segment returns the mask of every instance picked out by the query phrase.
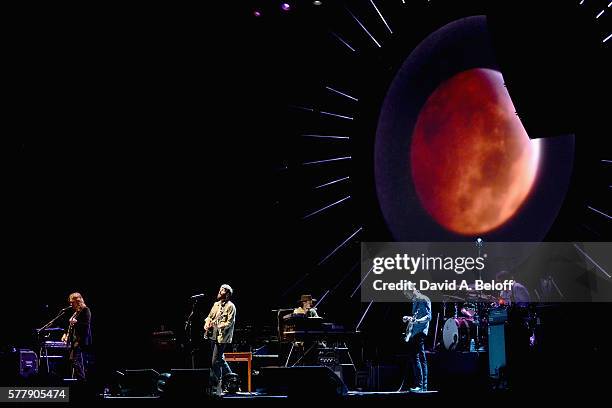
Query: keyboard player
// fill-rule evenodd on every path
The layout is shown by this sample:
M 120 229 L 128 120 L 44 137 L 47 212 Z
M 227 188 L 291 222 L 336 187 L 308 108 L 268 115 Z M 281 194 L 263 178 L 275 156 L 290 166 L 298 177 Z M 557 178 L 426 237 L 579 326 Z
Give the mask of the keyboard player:
M 312 298 L 312 295 L 301 295 L 299 303 L 299 307 L 295 308 L 293 314 L 298 315 L 304 315 L 307 317 L 319 317 L 316 310 L 313 305 L 317 300 Z
M 284 316 L 284 329 L 285 333 L 292 333 L 288 336 L 292 339 L 292 344 L 286 362 L 285 366 L 289 365 L 291 360 L 298 359 L 293 364 L 300 365 L 310 365 L 314 364 L 313 355 L 314 357 L 314 349 L 320 342 L 318 336 L 310 337 L 311 336 L 295 335 L 299 332 L 307 332 L 311 330 L 316 330 L 320 332 L 321 328 L 320 326 L 322 319 L 317 313 L 316 309 L 312 306 L 317 300 L 312 298 L 312 295 L 305 294 L 300 297 L 298 305 L 291 314 Z

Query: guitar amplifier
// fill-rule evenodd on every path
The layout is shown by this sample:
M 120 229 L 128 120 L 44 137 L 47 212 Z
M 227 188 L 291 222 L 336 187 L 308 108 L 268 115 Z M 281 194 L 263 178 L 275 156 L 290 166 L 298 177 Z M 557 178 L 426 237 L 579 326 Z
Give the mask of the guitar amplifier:
M 38 374 L 38 356 L 34 351 L 27 349 L 16 349 L 11 347 L 5 352 L 0 351 L 0 384 L 7 385 L 14 383 L 20 378 L 27 378 Z
M 332 368 L 340 364 L 340 359 L 338 351 L 332 348 L 320 348 L 318 356 L 318 365 Z
M 505 329 L 508 318 L 508 314 L 507 310 L 503 308 L 491 310 L 489 314 L 488 337 L 489 371 L 489 377 L 496 379 L 500 379 L 506 366 L 506 348 Z
M 19 363 L 19 375 L 25 378 L 38 374 L 38 356 L 34 351 L 25 349 L 18 349 Z
M 503 308 L 498 308 L 496 309 L 492 309 L 489 313 L 489 319 L 488 321 L 489 325 L 493 325 L 502 324 L 506 323 L 508 319 L 508 313 L 507 309 Z
M 152 335 L 151 345 L 154 351 L 159 352 L 172 352 L 177 350 L 177 342 L 175 333 L 172 331 L 162 331 L 160 332 L 153 332 Z

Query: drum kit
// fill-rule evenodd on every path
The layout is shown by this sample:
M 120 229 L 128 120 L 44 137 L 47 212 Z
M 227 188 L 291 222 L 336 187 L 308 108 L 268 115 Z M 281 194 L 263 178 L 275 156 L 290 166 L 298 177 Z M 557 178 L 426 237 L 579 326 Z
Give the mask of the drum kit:
M 436 324 L 436 330 L 434 344 L 443 346 L 445 350 L 461 352 L 476 351 L 486 351 L 487 347 L 487 333 L 489 312 L 493 309 L 499 308 L 498 299 L 493 296 L 480 292 L 473 292 L 466 297 L 462 297 L 451 295 L 444 295 L 441 314 L 444 321 L 441 334 L 442 340 L 439 344 L 437 341 L 438 333 L 438 321 Z

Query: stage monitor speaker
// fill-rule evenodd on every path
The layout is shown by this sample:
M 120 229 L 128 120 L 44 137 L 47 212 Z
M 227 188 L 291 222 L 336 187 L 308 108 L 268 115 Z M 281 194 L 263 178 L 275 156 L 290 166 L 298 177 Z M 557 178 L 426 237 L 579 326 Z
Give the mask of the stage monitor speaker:
M 210 368 L 203 368 L 201 369 L 172 369 L 163 394 L 164 397 L 177 398 L 183 398 L 187 397 L 192 398 L 202 398 L 208 395 L 210 380 Z
M 340 397 L 347 394 L 348 390 L 344 383 L 330 368 L 322 366 L 302 366 L 298 367 L 262 367 L 262 374 L 265 392 L 269 395 L 286 395 L 292 398 L 311 398 L 320 397 L 331 398 Z
M 159 378 L 159 373 L 152 369 L 135 369 L 133 370 L 126 370 L 124 376 L 121 378 L 120 383 L 121 395 L 124 396 L 135 397 L 154 396 L 158 395 L 157 386 L 157 382 Z

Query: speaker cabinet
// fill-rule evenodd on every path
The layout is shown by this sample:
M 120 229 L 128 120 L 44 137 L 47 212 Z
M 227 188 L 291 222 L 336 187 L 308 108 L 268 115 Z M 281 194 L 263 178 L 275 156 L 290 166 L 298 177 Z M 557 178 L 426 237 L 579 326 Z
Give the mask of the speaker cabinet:
M 209 395 L 210 379 L 210 369 L 206 368 L 201 369 L 172 369 L 163 394 L 164 398 L 203 398 Z
M 348 390 L 343 381 L 330 368 L 321 366 L 303 366 L 299 367 L 266 367 L 262 368 L 262 375 L 265 386 L 264 391 L 269 395 L 286 395 L 293 398 L 304 398 L 321 397 L 330 398 L 339 397 L 347 394 Z
M 154 396 L 158 395 L 157 382 L 160 376 L 158 372 L 152 369 L 136 369 L 134 370 L 126 370 L 124 375 L 120 378 L 120 384 L 121 396 L 136 397 Z

